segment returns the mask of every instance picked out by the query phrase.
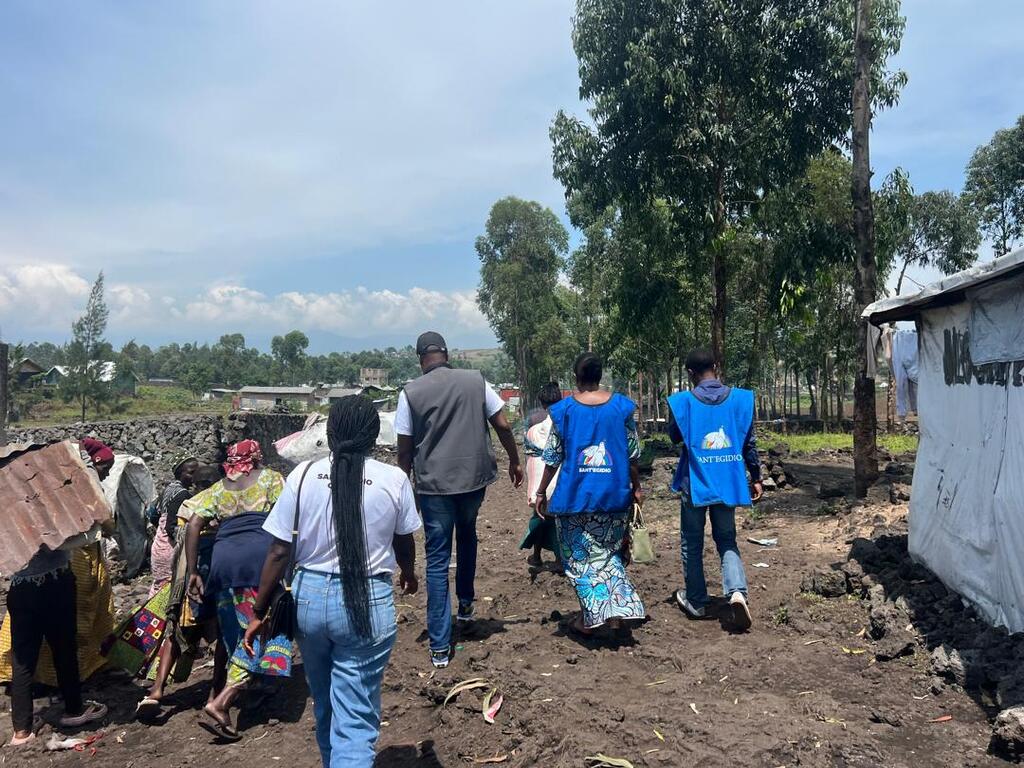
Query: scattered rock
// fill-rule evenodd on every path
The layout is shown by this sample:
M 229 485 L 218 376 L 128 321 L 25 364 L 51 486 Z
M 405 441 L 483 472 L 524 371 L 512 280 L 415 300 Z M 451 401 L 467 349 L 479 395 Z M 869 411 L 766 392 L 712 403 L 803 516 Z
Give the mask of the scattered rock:
M 778 486 L 775 480 L 770 476 L 766 476 L 761 480 L 764 490 L 769 491 L 773 491 L 778 489 Z
M 902 462 L 889 462 L 885 468 L 885 474 L 891 476 L 900 476 L 913 474 L 913 465 Z
M 896 712 L 878 710 L 873 708 L 869 717 L 872 722 L 890 725 L 894 727 L 901 727 L 903 723 L 902 717 Z
M 847 593 L 847 579 L 846 574 L 838 570 L 819 569 L 805 576 L 801 584 L 801 591 L 817 594 L 826 597 L 839 597 Z
M 891 504 L 897 504 L 910 501 L 911 491 L 910 487 L 899 483 L 893 482 L 889 488 L 889 496 Z
M 956 683 L 966 689 L 976 688 L 983 677 L 980 661 L 980 655 L 977 651 L 966 649 L 960 650 L 944 644 L 933 650 L 931 658 L 931 670 L 934 675 Z
M 915 638 L 909 633 L 904 630 L 888 636 L 881 642 L 876 650 L 876 659 L 880 661 L 890 661 L 903 656 L 912 655 L 915 647 Z
M 1024 706 L 1005 709 L 997 716 L 993 731 L 993 740 L 997 749 L 1017 758 L 1024 757 Z

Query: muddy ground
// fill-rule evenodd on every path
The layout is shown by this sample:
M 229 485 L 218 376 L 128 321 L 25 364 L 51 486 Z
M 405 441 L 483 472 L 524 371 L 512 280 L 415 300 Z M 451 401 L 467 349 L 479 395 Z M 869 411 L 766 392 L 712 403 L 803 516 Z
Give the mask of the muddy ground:
M 723 620 L 688 621 L 672 603 L 672 591 L 680 585 L 678 502 L 664 489 L 670 472 L 662 459 L 648 479 L 647 515 L 658 557 L 657 563 L 630 569 L 651 618 L 629 638 L 610 636 L 581 642 L 563 629 L 577 605 L 570 585 L 553 572 L 530 573 L 517 546 L 528 514 L 522 496 L 503 479 L 490 490 L 479 523 L 478 622 L 459 637 L 457 654 L 450 668 L 435 673 L 428 664 L 424 593 L 399 599 L 399 637 L 386 680 L 378 768 L 431 768 L 478 764 L 580 768 L 595 753 L 628 759 L 635 766 L 834 766 L 841 768 L 998 765 L 1004 761 L 989 752 L 993 703 L 934 678 L 927 641 L 920 639 L 907 654 L 892 661 L 876 661 L 877 644 L 870 636 L 869 601 L 852 594 L 830 599 L 800 591 L 806 574 L 845 561 L 858 537 L 885 536 L 898 547 L 905 528 L 906 504 L 890 504 L 888 486 L 881 486 L 866 505 L 854 506 L 837 493 L 853 491 L 850 457 L 834 454 L 788 460 L 786 473 L 800 485 L 775 492 L 741 520 L 741 549 L 747 568 L 755 626 L 748 634 L 733 634 Z M 222 745 L 195 724 L 206 693 L 210 669 L 201 669 L 189 683 L 173 690 L 166 715 L 155 725 L 136 724 L 131 716 L 143 690 L 136 682 L 105 672 L 90 680 L 88 694 L 109 704 L 112 712 L 99 740 L 83 754 L 3 750 L 5 766 L 81 765 L 132 766 L 284 765 L 305 768 L 320 765 L 300 662 L 299 673 L 268 705 L 240 712 L 241 743 Z M 505 695 L 494 725 L 485 723 L 480 712 L 483 690 L 464 693 L 443 709 L 440 704 L 451 685 L 470 677 L 486 677 Z M 709 547 L 706 563 L 711 589 L 720 586 L 717 559 Z M 778 537 L 777 548 L 762 548 L 746 538 Z M 6 742 L 11 725 L 5 712 L 0 730 Z

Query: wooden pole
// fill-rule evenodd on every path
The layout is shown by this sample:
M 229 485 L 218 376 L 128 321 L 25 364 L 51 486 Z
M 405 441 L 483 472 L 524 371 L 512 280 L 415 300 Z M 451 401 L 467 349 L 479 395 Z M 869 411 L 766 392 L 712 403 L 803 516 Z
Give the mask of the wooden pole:
M 9 409 L 9 404 L 8 400 L 9 396 L 8 378 L 9 372 L 9 346 L 5 343 L 0 343 L 0 446 L 7 446 L 7 420 Z

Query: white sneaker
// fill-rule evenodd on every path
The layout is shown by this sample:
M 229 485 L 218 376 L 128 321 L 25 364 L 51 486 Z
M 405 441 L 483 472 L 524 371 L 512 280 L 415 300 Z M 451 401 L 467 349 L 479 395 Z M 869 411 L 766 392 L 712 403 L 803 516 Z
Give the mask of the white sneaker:
M 752 619 L 746 599 L 742 592 L 737 591 L 732 594 L 730 598 L 729 603 L 732 614 L 733 623 L 739 630 L 746 630 L 750 628 L 752 623 Z
M 677 590 L 674 594 L 677 603 L 687 616 L 692 619 L 701 619 L 706 618 L 706 607 L 696 608 L 686 599 L 681 591 Z

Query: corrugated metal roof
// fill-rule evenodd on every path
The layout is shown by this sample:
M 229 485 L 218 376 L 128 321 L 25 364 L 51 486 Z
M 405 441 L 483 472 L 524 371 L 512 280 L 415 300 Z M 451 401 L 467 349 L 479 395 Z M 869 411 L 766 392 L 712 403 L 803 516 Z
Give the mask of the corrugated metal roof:
M 111 511 L 97 476 L 85 466 L 77 447 L 70 440 L 43 446 L 28 444 L 16 444 L 0 449 L 0 524 L 3 534 L 0 538 L 0 573 L 9 576 L 22 568 L 44 545 L 50 549 L 57 549 L 69 539 L 92 528 L 97 524 L 110 519 Z
M 942 279 L 927 286 L 917 293 L 881 299 L 866 307 L 861 315 L 874 324 L 910 319 L 926 309 L 953 304 L 963 300 L 966 291 L 992 281 L 1009 277 L 1024 272 L 1024 247 L 986 263 L 981 264 Z
M 348 396 L 361 394 L 363 390 L 359 388 L 334 387 L 329 390 L 326 396 L 331 399 L 336 399 Z
M 265 387 L 261 386 L 247 386 L 238 391 L 240 395 L 252 394 L 287 395 L 311 395 L 314 391 L 312 387 L 304 386 L 288 387 L 280 386 L 276 387 L 270 386 Z

